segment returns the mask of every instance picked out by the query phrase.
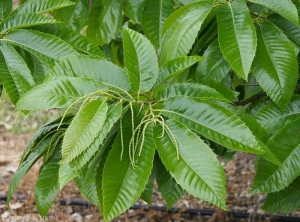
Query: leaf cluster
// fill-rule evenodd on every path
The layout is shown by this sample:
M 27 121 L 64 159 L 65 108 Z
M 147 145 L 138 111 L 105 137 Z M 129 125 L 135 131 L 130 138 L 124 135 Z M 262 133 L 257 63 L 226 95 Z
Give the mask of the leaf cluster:
M 300 43 L 299 2 L 290 0 L 234 0 L 230 1 L 204 0 L 142 0 L 111 0 L 107 1 L 61 0 L 28 0 L 12 11 L 12 1 L 0 0 L 0 94 L 3 86 L 16 108 L 24 112 L 57 108 L 65 110 L 63 116 L 42 126 L 25 148 L 19 167 L 10 184 L 8 202 L 21 179 L 38 159 L 43 158 L 35 191 L 37 207 L 40 215 L 46 215 L 58 191 L 70 180 L 75 181 L 81 193 L 97 206 L 106 220 L 111 220 L 128 209 L 140 197 L 150 203 L 155 179 L 169 208 L 186 192 L 226 210 L 226 186 L 225 173 L 216 155 L 227 158 L 237 151 L 258 154 L 257 171 L 251 191 L 269 193 L 263 209 L 273 212 L 279 211 L 288 212 L 299 208 L 300 144 L 299 49 Z

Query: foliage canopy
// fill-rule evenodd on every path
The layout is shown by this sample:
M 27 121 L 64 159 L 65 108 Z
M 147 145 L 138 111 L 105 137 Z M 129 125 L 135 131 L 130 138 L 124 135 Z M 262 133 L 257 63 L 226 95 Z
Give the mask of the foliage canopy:
M 28 0 L 12 11 L 12 1 L 0 0 L 0 94 L 3 86 L 16 108 L 25 112 L 58 108 L 66 110 L 63 116 L 42 126 L 30 141 L 25 149 L 18 169 L 10 182 L 8 202 L 23 177 L 38 159 L 43 159 L 35 191 L 37 208 L 41 215 L 46 215 L 58 191 L 70 180 L 75 181 L 81 193 L 97 206 L 106 220 L 110 220 L 127 210 L 140 197 L 150 203 L 155 178 L 169 208 L 186 192 L 226 210 L 226 186 L 225 173 L 216 155 L 227 158 L 237 151 L 253 153 L 258 155 L 256 174 L 251 191 L 268 193 L 263 209 L 272 212 L 289 212 L 300 208 L 300 118 L 299 57 L 300 37 L 299 14 L 300 2 L 296 0 L 174 0 L 100 0 L 91 2 L 86 0 Z

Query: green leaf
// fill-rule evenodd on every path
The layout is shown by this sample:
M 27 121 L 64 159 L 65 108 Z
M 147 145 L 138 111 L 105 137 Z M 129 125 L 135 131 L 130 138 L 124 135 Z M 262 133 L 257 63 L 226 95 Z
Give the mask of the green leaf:
M 111 150 L 112 145 L 114 141 L 115 140 L 113 140 L 109 142 L 106 148 L 103 153 L 102 152 L 101 158 L 98 165 L 97 172 L 95 179 L 97 196 L 99 205 L 100 213 L 103 217 L 103 182 L 103 172 L 105 163 L 110 150 Z
M 286 188 L 278 192 L 268 194 L 262 209 L 269 212 L 273 213 L 277 213 L 279 211 L 284 214 L 289 213 L 296 210 L 300 208 L 300 177 L 298 177 Z
M 281 30 L 271 23 L 266 21 L 257 25 L 258 44 L 257 53 L 253 65 L 253 73 L 255 76 L 257 81 L 263 89 L 277 105 L 282 111 L 286 108 L 293 94 L 298 78 L 298 73 L 297 58 L 295 52 L 291 43 Z
M 19 184 L 22 179 L 38 159 L 46 152 L 48 148 L 52 138 L 51 134 L 39 141 L 39 143 L 35 145 L 33 149 L 30 150 L 30 153 L 28 153 L 27 158 L 22 162 L 20 164 L 17 170 L 13 176 L 10 182 L 9 187 L 7 198 L 8 205 L 12 196 Z
M 161 139 L 163 129 L 161 126 L 155 125 L 153 139 L 161 159 L 166 168 L 174 178 L 179 185 L 189 193 L 199 198 L 209 202 L 225 210 L 226 208 L 226 184 L 225 173 L 216 156 L 208 146 L 195 134 L 185 126 L 177 122 L 171 120 L 167 120 L 163 137 Z M 167 126 L 169 130 L 165 130 Z
M 161 51 L 160 62 L 161 65 L 177 57 L 181 56 L 185 56 L 190 50 L 193 44 L 203 22 L 211 10 L 213 6 L 213 2 L 203 1 L 184 6 L 180 8 L 170 15 L 167 19 L 164 24 L 162 33 L 163 35 L 163 39 Z
M 178 121 L 195 131 L 213 141 L 227 148 L 240 151 L 261 154 L 264 152 L 259 143 L 249 129 L 241 119 L 225 108 L 221 105 L 203 100 L 198 100 L 180 96 L 176 98 L 171 98 L 166 101 L 162 110 L 160 110 L 162 115 Z
M 154 186 L 154 182 L 155 176 L 154 167 L 153 167 L 151 175 L 149 177 L 147 184 L 146 184 L 144 189 L 141 195 L 140 194 L 140 198 L 149 204 L 152 204 L 152 198 Z
M 120 134 L 117 138 L 108 156 L 104 167 L 103 178 L 103 215 L 106 220 L 110 220 L 122 213 L 134 204 L 144 189 L 150 175 L 153 163 L 155 150 L 152 138 L 152 124 L 149 124 L 145 132 L 145 139 L 140 156 L 138 155 L 135 156 L 135 162 L 136 168 L 133 168 L 129 156 L 129 142 L 131 138 L 131 123 L 129 126 L 123 129 L 124 148 L 122 153 L 122 148 Z M 121 153 L 123 154 L 121 161 L 120 159 Z
M 12 10 L 12 0 L 1 0 L 0 3 L 0 22 L 1 22 L 7 17 L 8 17 Z
M 145 4 L 145 0 L 124 0 L 123 7 L 124 7 L 123 9 L 125 14 L 136 23 L 141 24 L 142 18 L 142 13 L 144 9 Z
M 72 6 L 65 8 L 57 10 L 51 14 L 55 15 L 54 16 L 54 18 L 65 23 L 65 24 L 73 30 L 77 32 L 77 33 L 81 31 L 86 24 L 88 18 L 89 8 L 89 1 L 85 0 L 72 0 Z
M 260 110 L 256 113 L 255 118 L 265 130 L 269 133 L 273 133 L 280 130 L 281 129 L 291 122 L 295 120 L 300 118 L 300 96 L 294 96 L 286 108 L 284 112 L 283 112 L 279 109 L 277 107 L 274 103 L 269 104 L 265 106 Z
M 284 18 L 277 14 L 273 14 L 269 16 L 268 15 L 268 20 L 274 24 L 278 27 L 299 47 L 300 47 L 300 26 Z
M 157 172 L 156 174 L 156 178 L 159 189 L 162 195 L 164 200 L 166 201 L 168 208 L 172 208 L 175 203 L 179 200 L 184 193 L 184 191 L 167 170 L 159 158 L 158 157 L 155 161 L 155 167 Z
M 183 72 L 196 63 L 202 60 L 203 58 L 204 57 L 196 56 L 181 56 L 183 57 L 178 57 L 167 62 L 163 65 L 161 66 L 159 70 L 158 77 L 154 86 L 153 87 L 154 89 L 160 86 L 166 82 L 168 80 L 172 78 L 174 78 Z
M 182 96 L 190 98 L 197 98 L 203 100 L 217 100 L 226 102 L 230 102 L 229 100 L 224 97 L 218 92 L 212 88 L 211 88 L 207 86 L 195 83 L 181 83 L 177 84 L 174 84 L 165 88 L 157 93 L 157 100 L 165 100 L 169 98 L 180 96 Z
M 37 145 L 43 138 L 51 132 L 58 129 L 59 125 L 61 129 L 68 126 L 73 118 L 73 115 L 67 114 L 62 121 L 62 117 L 60 117 L 54 120 L 47 123 L 40 127 L 38 131 L 35 133 L 27 144 L 27 145 L 24 150 L 20 162 L 21 163 L 27 158 L 30 153 Z
M 101 58 L 105 58 L 106 57 L 102 50 L 95 44 L 84 36 L 79 33 L 74 31 L 71 29 L 66 27 L 66 26 L 59 24 L 53 24 L 49 25 L 45 25 L 37 27 L 38 30 L 55 36 L 58 37 L 70 45 L 76 50 L 90 55 L 97 56 Z
M 170 1 L 168 0 L 145 0 L 145 5 L 142 16 L 142 26 L 145 33 L 147 37 L 158 50 L 160 47 L 160 43 L 162 39 L 162 28 L 165 21 L 169 15 L 173 12 L 173 8 Z
M 268 141 L 269 137 L 265 129 L 258 123 L 254 117 L 246 113 L 241 109 L 243 108 L 238 108 L 235 106 L 229 105 L 231 104 L 222 103 L 222 105 L 237 115 L 246 125 L 251 131 L 259 142 L 260 147 L 266 152 L 262 155 L 262 157 L 271 162 L 279 166 L 282 166 L 280 161 L 278 159 L 270 150 L 265 144 Z
M 5 20 L 0 24 L 0 31 L 2 34 L 7 32 L 13 29 L 17 29 L 29 27 L 44 24 L 55 23 L 59 22 L 51 18 L 36 14 L 31 13 L 27 13 L 25 14 L 18 14 L 11 16 Z
M 46 216 L 50 208 L 55 197 L 59 190 L 58 175 L 59 166 L 59 162 L 61 159 L 61 155 L 60 150 L 61 152 L 61 142 L 59 142 L 55 148 L 54 152 L 47 162 L 43 164 L 40 170 L 35 189 L 35 194 L 36 206 L 38 211 L 42 216 Z
M 81 108 L 66 131 L 63 141 L 62 150 L 62 158 L 61 163 L 68 163 L 70 162 L 86 150 L 94 141 L 99 134 L 104 125 L 107 114 L 108 107 L 106 103 L 98 100 L 93 100 Z
M 29 90 L 35 85 L 33 78 L 31 75 L 30 71 L 25 62 L 22 58 L 15 50 L 12 46 L 6 44 L 1 46 L 0 47 L 0 52 L 1 50 L 0 57 L 0 79 L 13 104 L 16 104 L 20 97 Z
M 209 45 L 207 49 L 202 56 L 206 59 L 204 59 L 198 63 L 197 69 L 196 74 L 197 72 L 197 78 L 208 78 L 216 81 L 221 82 L 231 69 L 229 64 L 228 63 L 224 58 L 220 50 L 219 43 L 217 39 L 216 39 Z
M 158 72 L 158 68 L 157 57 L 154 49 L 152 45 L 149 40 L 142 35 L 135 31 L 129 29 L 125 29 L 122 33 L 124 45 L 124 60 L 126 69 L 130 83 L 131 87 L 131 91 L 134 93 L 141 94 L 147 92 L 151 89 L 155 82 L 157 77 Z
M 36 84 L 39 84 L 43 82 L 47 73 L 48 73 L 50 69 L 46 64 L 42 62 L 36 57 L 27 51 L 21 48 L 18 48 L 19 53 L 22 57 L 26 63 L 31 72 L 31 74 Z
M 62 108 L 67 107 L 82 97 L 88 94 L 101 90 L 106 90 L 107 88 L 104 84 L 98 81 L 91 79 L 87 78 L 75 77 L 54 77 L 49 79 L 45 82 L 33 88 L 21 97 L 16 106 L 16 109 L 21 110 L 44 110 L 54 108 Z
M 29 13 L 36 13 L 43 14 L 47 12 L 55 10 L 61 8 L 73 5 L 74 3 L 70 1 L 66 0 L 46 0 L 48 1 L 42 0 L 27 0 L 27 1 L 19 6 L 14 12 L 14 14 Z
M 122 89 L 128 91 L 130 87 L 127 75 L 126 74 L 123 69 L 106 60 L 95 57 L 89 56 L 79 55 L 77 56 L 71 56 L 65 59 L 59 63 L 57 63 L 52 72 L 47 75 L 50 77 L 58 76 L 57 77 L 63 76 L 84 77 L 94 79 L 107 84 L 108 88 L 109 86 Z
M 249 11 L 244 0 L 234 0 L 234 1 L 223 4 L 220 5 L 217 17 L 219 42 L 222 53 L 231 66 L 243 79 L 247 80 L 248 75 L 255 55 L 257 43 L 257 39 L 254 26 L 250 17 Z
M 87 37 L 97 44 L 101 46 L 109 42 L 117 36 L 121 29 L 122 21 L 122 10 L 123 0 L 107 0 L 105 1 L 93 1 L 91 13 L 89 15 L 88 25 L 87 32 Z
M 80 193 L 84 195 L 89 201 L 97 206 L 99 206 L 98 197 L 97 199 L 96 177 L 98 170 L 99 161 L 101 158 L 101 153 L 99 151 L 87 165 L 83 168 L 79 177 L 75 177 L 74 180 L 76 184 L 80 191 Z
M 298 15 L 296 7 L 292 2 L 291 0 L 284 0 L 286 1 L 278 0 L 249 0 L 249 1 L 263 6 L 274 11 L 287 19 L 297 24 L 299 24 Z
M 78 54 L 71 46 L 62 40 L 54 36 L 36 31 L 20 29 L 21 30 L 14 30 L 8 33 L 3 40 L 18 46 L 28 51 L 47 64 L 51 66 L 54 65 L 54 61 L 58 61 L 68 56 Z
M 107 108 L 109 108 L 107 112 L 106 118 L 102 128 L 100 132 L 89 148 L 84 152 L 73 160 L 70 164 L 72 168 L 73 171 L 80 171 L 86 164 L 97 152 L 99 153 L 103 153 L 112 137 L 115 133 L 117 131 L 118 127 L 118 126 L 114 124 L 118 121 L 122 114 L 122 102 L 118 102 L 118 103 L 112 105 Z
M 200 83 L 208 86 L 216 90 L 217 91 L 226 98 L 232 101 L 234 101 L 236 100 L 238 95 L 239 95 L 239 92 L 237 92 L 225 86 L 221 83 L 215 80 L 209 79 L 210 78 L 206 78 L 204 79 L 200 79 L 199 82 Z
M 257 166 L 257 170 L 255 178 L 252 186 L 251 191 L 256 193 L 259 192 L 275 192 L 283 189 L 289 185 L 300 173 L 300 163 L 299 159 L 300 153 L 300 133 L 299 129 L 300 119 L 298 119 L 290 123 L 283 128 L 280 132 L 270 139 L 267 145 L 270 149 L 276 156 L 282 164 L 282 167 L 280 167 L 264 160 L 265 159 L 260 159 Z

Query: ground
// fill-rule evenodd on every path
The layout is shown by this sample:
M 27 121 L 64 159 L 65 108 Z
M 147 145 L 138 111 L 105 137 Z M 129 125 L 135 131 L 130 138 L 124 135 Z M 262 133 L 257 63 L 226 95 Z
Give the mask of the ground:
M 249 193 L 251 182 L 254 176 L 254 168 L 255 156 L 251 154 L 241 153 L 237 153 L 232 160 L 227 163 L 221 161 L 226 172 L 228 185 L 227 186 L 227 205 L 229 212 L 245 212 L 249 213 L 249 217 L 242 219 L 235 217 L 229 213 L 218 210 L 213 206 L 198 199 L 186 194 L 174 207 L 179 208 L 181 212 L 165 212 L 153 210 L 130 210 L 113 221 L 211 221 L 276 221 L 269 217 L 267 218 L 250 219 L 255 215 L 262 215 L 266 213 L 259 208 L 263 205 L 264 196 L 259 194 L 255 195 Z M 16 170 L 24 148 L 32 134 L 10 134 L 3 126 L 0 132 L 0 145 L 1 149 L 0 158 L 0 196 L 2 200 L 0 207 L 0 221 L 10 218 L 16 221 L 33 221 L 36 217 L 38 222 L 41 219 L 37 212 L 34 199 L 34 185 L 36 181 L 40 163 L 37 163 L 22 181 L 11 202 L 11 211 L 8 210 L 4 200 L 7 194 L 9 181 Z M 74 183 L 70 182 L 66 186 L 57 196 L 49 212 L 48 221 L 102 221 L 97 208 L 91 205 L 87 206 L 78 206 L 69 204 L 62 205 L 61 200 L 65 199 L 70 200 L 86 200 L 80 194 Z M 217 211 L 211 216 L 201 216 L 198 214 L 187 214 L 183 212 L 189 209 L 209 209 Z M 166 206 L 159 192 L 155 189 L 153 193 L 153 205 L 161 207 Z M 147 203 L 140 201 L 137 203 L 145 207 Z M 300 212 L 294 212 L 293 215 L 300 215 Z

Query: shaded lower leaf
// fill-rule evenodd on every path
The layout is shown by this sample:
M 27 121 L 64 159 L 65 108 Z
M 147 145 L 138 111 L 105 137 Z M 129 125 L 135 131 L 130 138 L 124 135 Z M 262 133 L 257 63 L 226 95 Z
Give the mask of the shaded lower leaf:
M 299 118 L 300 118 L 300 96 L 295 95 L 291 100 L 283 113 L 274 103 L 269 104 L 265 106 L 256 113 L 255 118 L 265 130 L 269 133 L 273 133 L 280 130 L 280 129 L 284 127 L 289 123 Z M 276 119 L 276 121 L 273 120 Z
M 27 157 L 19 166 L 16 172 L 13 176 L 10 182 L 9 187 L 7 198 L 8 205 L 12 196 L 19 184 L 21 180 L 38 159 L 40 159 L 42 155 L 46 152 L 49 147 L 52 138 L 51 134 L 41 139 L 38 144 L 35 145 L 33 149 L 30 150 L 30 153 L 28 153 Z
M 220 49 L 218 40 L 216 39 L 210 44 L 206 50 L 203 55 L 204 59 L 198 63 L 197 70 L 197 78 L 208 78 L 216 81 L 221 82 L 226 75 L 227 75 L 231 68 L 227 61 L 224 58 L 222 54 Z
M 265 202 L 262 208 L 264 210 L 269 212 L 276 213 L 280 211 L 282 213 L 289 213 L 300 208 L 300 177 L 297 177 L 290 185 L 283 190 L 282 190 L 278 192 L 268 194 Z
M 75 177 L 74 180 L 78 188 L 83 195 L 92 203 L 97 206 L 99 206 L 99 204 L 97 196 L 96 177 L 99 164 L 100 161 L 102 156 L 102 152 L 98 152 L 84 168 L 82 169 L 79 177 Z
M 171 120 L 167 120 L 164 134 L 161 138 L 163 127 L 156 125 L 154 128 L 153 139 L 161 159 L 166 168 L 174 178 L 179 185 L 189 193 L 199 198 L 209 202 L 223 209 L 226 209 L 225 198 L 226 200 L 226 184 L 225 173 L 216 156 L 208 146 L 195 134 L 185 126 L 177 122 Z M 166 129 L 167 126 L 169 130 Z
M 215 80 L 207 78 L 203 79 L 199 79 L 199 83 L 206 85 L 216 90 L 217 91 L 226 98 L 232 101 L 234 101 L 236 100 L 238 95 L 239 95 L 239 92 L 238 92 L 226 87 L 221 83 Z
M 153 89 L 158 88 L 163 88 L 158 86 L 163 85 L 166 81 L 177 76 L 182 73 L 190 67 L 203 59 L 203 57 L 197 56 L 181 56 L 183 57 L 178 57 L 167 62 L 159 68 L 159 71 L 157 79 L 153 87 Z
M 38 131 L 35 133 L 27 144 L 27 145 L 24 150 L 20 162 L 21 163 L 26 159 L 30 153 L 39 143 L 45 136 L 58 129 L 59 125 L 60 127 L 60 129 L 68 126 L 72 120 L 74 116 L 71 114 L 69 114 L 65 116 L 64 117 L 60 117 L 54 120 L 47 123 L 40 127 Z
M 138 155 L 135 156 L 135 162 L 136 168 L 134 169 L 131 164 L 131 161 L 129 157 L 129 142 L 131 138 L 131 128 L 129 124 L 127 128 L 124 128 L 123 134 L 124 142 L 124 150 L 122 151 L 121 138 L 119 134 L 108 156 L 104 167 L 103 178 L 103 213 L 106 220 L 112 219 L 122 213 L 135 203 L 147 184 L 149 176 L 150 176 L 153 163 L 155 150 L 152 139 L 152 124 L 149 124 L 145 133 L 145 142 L 140 156 Z M 121 153 L 122 153 L 122 158 L 120 161 Z
M 195 83 L 177 83 L 179 84 L 174 84 L 166 87 L 162 90 L 158 92 L 156 98 L 159 100 L 165 100 L 169 98 L 180 96 L 181 96 L 198 99 L 209 100 L 215 100 L 227 102 L 231 102 L 229 100 L 224 97 L 218 92 L 212 88 L 208 87 L 208 86 Z
M 0 79 L 13 104 L 16 104 L 20 97 L 21 96 L 32 88 L 35 84 L 34 80 L 28 67 L 23 59 L 12 46 L 6 44 L 0 46 Z
M 167 170 L 161 161 L 158 156 L 155 160 L 156 178 L 159 190 L 167 204 L 168 208 L 172 208 L 175 203 L 179 200 L 184 193 L 184 191 L 171 175 Z
M 300 119 L 298 119 L 288 124 L 277 134 L 269 140 L 268 144 L 267 144 L 269 148 L 275 155 L 282 164 L 282 167 L 273 164 L 261 158 L 258 162 L 256 175 L 252 186 L 251 191 L 255 193 L 260 192 L 276 192 L 281 190 L 288 186 L 300 173 L 300 133 L 299 129 Z
M 47 160 L 47 162 L 43 164 L 40 170 L 38 178 L 35 189 L 35 194 L 36 206 L 38 211 L 42 216 L 46 216 L 51 206 L 53 201 L 59 190 L 58 174 L 59 168 L 59 162 L 61 159 L 61 142 L 59 142 L 55 148 L 54 152 L 51 157 Z
M 149 204 L 152 204 L 152 197 L 154 186 L 155 173 L 154 170 L 155 167 L 153 167 L 151 175 L 150 174 L 149 179 L 140 197 L 143 200 Z
M 52 13 L 54 16 L 54 18 L 65 23 L 65 24 L 73 30 L 77 32 L 77 33 L 81 31 L 86 24 L 88 18 L 89 10 L 89 1 L 85 0 L 72 0 L 72 6 L 61 8 L 63 9 L 56 10 Z

